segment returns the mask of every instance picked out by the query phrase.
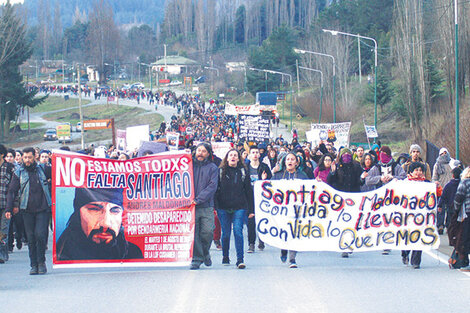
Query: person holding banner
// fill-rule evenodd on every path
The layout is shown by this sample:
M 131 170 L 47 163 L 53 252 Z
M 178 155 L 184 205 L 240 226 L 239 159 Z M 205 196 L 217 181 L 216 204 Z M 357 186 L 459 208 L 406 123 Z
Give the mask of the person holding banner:
M 352 152 L 348 148 L 344 148 L 340 150 L 338 160 L 338 164 L 332 163 L 331 167 L 331 171 L 328 176 L 327 180 L 329 185 L 336 189 L 340 191 L 349 192 L 360 192 L 360 187 L 361 185 L 360 178 L 363 171 L 359 163 L 352 159 Z
M 425 173 L 426 168 L 424 164 L 420 162 L 412 162 L 408 167 L 408 176 L 407 180 L 412 181 L 421 181 L 430 182 L 426 178 L 424 173 Z M 421 250 L 413 250 L 411 253 L 411 264 L 414 269 L 419 269 L 420 267 L 422 252 Z M 401 252 L 402 260 L 403 264 L 407 265 L 410 261 L 409 257 L 410 253 L 410 250 L 402 250 Z
M 215 199 L 218 216 L 222 227 L 222 249 L 223 257 L 222 264 L 226 265 L 230 265 L 229 253 L 231 232 L 233 227 L 237 257 L 236 267 L 243 270 L 246 266 L 244 262 L 243 239 L 243 228 L 244 222 L 247 212 L 249 218 L 254 218 L 254 196 L 250 176 L 241 157 L 240 152 L 235 149 L 231 149 L 224 158 L 219 168 L 219 181 Z
M 272 175 L 271 171 L 268 165 L 259 161 L 261 156 L 259 146 L 251 146 L 249 152 L 247 165 L 249 173 L 252 186 L 256 180 L 262 180 L 271 179 Z M 253 253 L 255 249 L 256 233 L 256 225 L 254 215 L 250 216 L 252 217 L 248 217 L 247 227 L 248 229 L 248 239 L 249 247 L 246 253 Z M 260 239 L 258 247 L 260 250 L 264 250 L 264 244 Z
M 75 197 L 73 203 L 74 211 L 69 220 L 66 228 L 60 237 L 57 243 L 56 253 L 58 260 L 91 260 L 138 259 L 143 258 L 143 254 L 137 245 L 131 243 L 126 240 L 122 223 L 124 209 L 123 208 L 123 189 L 119 188 L 75 188 Z
M 281 180 L 288 179 L 286 180 L 299 179 L 309 179 L 304 172 L 298 171 L 299 159 L 293 152 L 289 152 L 282 161 L 282 167 L 281 165 L 282 170 L 274 174 L 273 180 Z M 283 264 L 287 261 L 287 256 L 289 253 L 289 268 L 297 268 L 296 257 L 298 251 L 288 250 L 281 250 L 281 255 L 280 257 Z
M 218 179 L 218 171 L 217 167 L 212 161 L 212 149 L 210 144 L 206 143 L 199 143 L 193 153 L 193 170 L 195 197 L 193 203 L 195 206 L 195 229 L 193 249 L 193 257 L 190 270 L 198 270 L 203 262 L 206 266 L 211 266 L 212 263 L 209 251 L 212 242 L 214 223 L 214 196 L 217 189 Z
M 379 151 L 379 162 L 369 171 L 367 176 L 365 179 L 365 184 L 370 188 L 375 189 L 379 188 L 393 180 L 403 180 L 407 177 L 405 172 L 401 166 L 392 158 L 392 154 L 391 149 L 387 146 L 382 146 Z M 382 252 L 383 256 L 390 254 L 391 250 L 387 249 Z
M 324 154 L 319 161 L 319 165 L 315 168 L 314 172 L 314 176 L 317 181 L 321 181 L 322 182 L 327 183 L 327 179 L 329 174 L 331 170 L 331 167 L 333 163 L 333 159 L 331 155 L 329 154 Z

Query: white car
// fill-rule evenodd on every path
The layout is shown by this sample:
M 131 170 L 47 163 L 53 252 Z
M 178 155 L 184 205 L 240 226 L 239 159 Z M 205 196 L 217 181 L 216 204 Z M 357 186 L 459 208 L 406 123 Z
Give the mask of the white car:
M 133 84 L 129 87 L 132 89 L 144 89 L 145 87 L 145 85 L 143 83 L 139 82 Z
M 171 81 L 169 85 L 172 86 L 178 86 L 182 84 L 182 82 L 178 80 L 175 80 Z

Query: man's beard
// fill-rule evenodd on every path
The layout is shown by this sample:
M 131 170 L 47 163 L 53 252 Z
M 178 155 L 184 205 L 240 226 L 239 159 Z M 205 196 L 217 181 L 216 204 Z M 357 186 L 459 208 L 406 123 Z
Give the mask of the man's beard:
M 92 242 L 95 244 L 100 245 L 107 245 L 115 241 L 117 236 L 113 229 L 108 228 L 105 232 L 103 227 L 98 228 L 100 229 L 93 229 L 90 233 L 87 238 Z M 100 243 L 96 243 L 93 239 L 94 235 L 98 235 L 103 233 L 108 234 L 112 236 L 112 238 L 111 240 L 101 241 Z
M 36 166 L 36 162 L 33 162 L 29 165 L 24 164 L 25 169 L 29 172 L 33 171 Z

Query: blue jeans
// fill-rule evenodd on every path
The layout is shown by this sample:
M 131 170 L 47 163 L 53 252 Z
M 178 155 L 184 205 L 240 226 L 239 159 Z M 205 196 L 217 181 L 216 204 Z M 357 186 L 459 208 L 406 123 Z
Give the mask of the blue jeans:
M 227 212 L 227 211 L 222 209 L 218 209 L 217 212 L 221 224 L 222 234 L 222 247 L 223 257 L 229 257 L 230 241 L 232 226 L 233 224 L 233 230 L 235 241 L 235 246 L 237 254 L 237 261 L 243 261 L 244 256 L 243 245 L 243 227 L 246 215 L 246 209 L 239 209 L 232 213 Z
M 45 263 L 45 253 L 47 244 L 48 232 L 49 221 L 50 213 L 45 211 L 42 212 L 32 213 L 24 211 L 23 216 L 28 243 L 30 261 L 31 267 L 36 266 L 41 263 Z

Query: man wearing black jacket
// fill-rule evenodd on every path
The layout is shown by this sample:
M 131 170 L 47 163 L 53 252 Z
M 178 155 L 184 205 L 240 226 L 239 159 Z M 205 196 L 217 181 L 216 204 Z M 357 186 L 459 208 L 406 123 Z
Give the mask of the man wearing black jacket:
M 264 180 L 271 179 L 272 175 L 271 171 L 268 165 L 260 162 L 260 149 L 256 146 L 251 146 L 249 152 L 247 165 L 252 185 L 253 186 L 255 181 L 260 180 Z M 256 235 L 256 226 L 254 214 L 249 214 L 247 226 L 248 230 L 248 239 L 249 247 L 246 253 L 253 253 L 255 249 Z M 262 251 L 265 246 L 263 241 L 259 240 L 258 248 Z
M 23 163 L 21 167 L 16 170 L 13 176 L 8 189 L 6 218 L 10 218 L 12 212 L 15 214 L 22 210 L 25 229 L 28 241 L 29 254 L 31 267 L 30 275 L 45 274 L 47 270 L 45 263 L 45 255 L 48 233 L 48 229 L 51 207 L 51 196 L 48 187 L 48 180 L 51 179 L 51 167 L 43 164 L 37 164 L 35 160 L 35 150 L 31 147 L 23 149 Z

